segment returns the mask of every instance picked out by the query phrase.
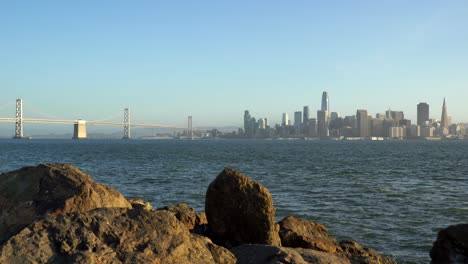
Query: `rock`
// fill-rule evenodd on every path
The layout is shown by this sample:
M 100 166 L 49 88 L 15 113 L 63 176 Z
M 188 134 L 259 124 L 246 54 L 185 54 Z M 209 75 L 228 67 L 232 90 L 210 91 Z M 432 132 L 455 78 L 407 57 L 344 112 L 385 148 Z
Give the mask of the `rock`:
M 180 204 L 165 207 L 157 209 L 158 210 L 165 210 L 170 212 L 174 214 L 176 218 L 180 221 L 190 230 L 194 228 L 196 224 L 196 220 L 197 216 L 194 209 L 189 207 L 186 203 L 178 203 Z
M 277 264 L 281 263 L 286 264 L 301 264 L 310 263 L 333 264 L 350 264 L 349 260 L 344 256 L 333 253 L 324 252 L 311 249 L 281 247 L 266 245 L 245 244 L 240 246 L 232 248 L 231 250 L 237 258 L 237 264 Z
M 459 224 L 450 226 L 442 230 L 438 234 L 437 239 L 434 243 L 432 248 L 430 252 L 431 259 L 433 264 L 452 263 L 468 263 L 468 224 Z
M 227 245 L 238 245 L 246 243 L 274 245 L 281 245 L 278 233 L 279 227 L 275 222 L 275 211 L 272 198 L 269 192 L 266 188 L 231 168 L 225 168 L 209 186 L 206 194 L 205 209 L 209 227 L 213 233 L 215 241 Z
M 27 167 L 0 175 L 0 244 L 14 234 L 15 234 L 30 224 L 36 219 L 42 218 L 48 213 L 57 214 L 80 211 L 84 212 L 102 207 L 114 207 L 131 208 L 130 203 L 117 191 L 111 188 L 95 183 L 89 175 L 82 172 L 76 168 L 65 164 L 42 164 L 35 167 Z
M 281 239 L 281 246 L 297 248 L 295 247 L 313 249 L 326 252 L 331 252 L 342 251 L 336 240 L 328 236 L 328 232 L 325 226 L 317 223 L 307 221 L 297 218 L 289 216 L 279 222 L 280 230 L 279 234 Z
M 201 212 L 196 215 L 196 219 L 195 223 L 196 227 L 198 225 L 203 225 L 208 224 L 208 220 L 207 219 L 206 214 L 205 212 Z
M 128 200 L 133 208 L 142 208 L 144 210 L 151 210 L 153 209 L 150 203 L 143 200 L 139 198 L 133 198 Z
M 340 246 L 343 251 L 343 254 L 348 257 L 352 264 L 397 264 L 396 261 L 386 256 L 382 255 L 378 253 L 372 249 L 363 246 L 356 242 L 352 241 L 347 241 L 345 240 L 340 242 Z
M 150 211 L 139 208 L 132 209 L 116 208 L 101 208 L 86 212 L 79 212 L 57 215 L 48 215 L 45 219 L 35 222 L 4 243 L 0 249 L 0 263 L 230 263 L 234 264 L 236 260 L 235 256 L 228 250 L 212 243 L 208 238 L 192 234 L 184 226 L 172 213 L 165 211 Z

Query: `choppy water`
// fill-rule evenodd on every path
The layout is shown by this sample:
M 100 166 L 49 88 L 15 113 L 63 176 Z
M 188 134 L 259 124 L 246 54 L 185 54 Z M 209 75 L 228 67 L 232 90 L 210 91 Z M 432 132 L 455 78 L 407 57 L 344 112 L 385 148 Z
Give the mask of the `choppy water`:
M 466 223 L 468 219 L 468 141 L 448 141 L 438 142 L 416 141 L 355 142 L 347 141 L 270 141 L 240 140 L 186 141 L 168 140 L 103 141 L 91 140 L 84 141 L 62 140 L 0 140 L 0 173 L 26 166 L 47 162 L 61 162 L 73 164 L 91 175 L 98 182 L 114 187 L 128 197 L 139 197 L 151 202 L 155 208 L 184 201 L 200 212 L 204 207 L 204 197 L 207 186 L 226 166 L 233 167 L 266 186 L 272 194 L 277 211 L 277 218 L 293 215 L 325 224 L 337 239 L 352 239 L 397 259 L 399 263 L 429 263 L 428 253 L 439 230 L 451 224 Z

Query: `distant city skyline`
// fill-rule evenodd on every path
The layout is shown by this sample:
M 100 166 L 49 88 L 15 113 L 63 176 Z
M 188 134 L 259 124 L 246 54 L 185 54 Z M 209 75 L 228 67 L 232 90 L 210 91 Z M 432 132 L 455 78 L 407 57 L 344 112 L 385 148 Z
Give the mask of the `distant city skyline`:
M 92 1 L 69 2 L 45 0 L 31 3 L 8 1 L 0 2 L 0 27 L 4 41 L 0 42 L 0 116 L 13 116 L 10 103 L 21 97 L 25 102 L 25 116 L 34 117 L 54 116 L 58 118 L 99 120 L 118 115 L 128 106 L 134 121 L 185 126 L 188 116 L 193 116 L 193 126 L 243 126 L 238 114 L 249 108 L 252 115 L 266 117 L 270 123 L 280 123 L 282 113 L 286 112 L 291 117 L 308 105 L 312 117 L 321 109 L 321 93 L 327 90 L 331 99 L 330 110 L 346 116 L 364 108 L 370 113 L 381 113 L 389 108 L 402 111 L 416 123 L 417 113 L 415 105 L 425 101 L 431 106 L 430 117 L 440 119 L 442 98 L 446 97 L 448 115 L 453 117 L 453 122 L 468 122 L 467 100 L 468 96 L 468 26 L 468 2 L 460 0 L 442 1 L 365 1 L 351 2 L 335 1 L 319 2 L 299 0 L 293 3 L 277 1 L 201 1 L 184 3 L 151 1 L 134 2 Z

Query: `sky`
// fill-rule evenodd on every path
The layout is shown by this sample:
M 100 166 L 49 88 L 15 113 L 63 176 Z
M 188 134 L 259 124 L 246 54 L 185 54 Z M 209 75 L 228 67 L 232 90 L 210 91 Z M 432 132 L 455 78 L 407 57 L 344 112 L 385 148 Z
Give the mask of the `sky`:
M 443 98 L 446 97 L 448 112 L 455 122 L 468 122 L 468 1 L 395 0 L 389 1 L 281 1 L 277 0 L 237 1 L 118 1 L 24 1 L 0 1 L 0 117 L 14 117 L 14 102 L 17 97 L 24 100 L 25 117 L 100 120 L 123 120 L 123 108 L 130 108 L 132 121 L 185 126 L 189 115 L 193 116 L 193 126 L 243 126 L 243 110 L 249 110 L 254 117 L 267 117 L 273 123 L 280 123 L 283 111 L 292 114 L 308 104 L 312 112 L 320 108 L 322 91 L 329 91 L 331 110 L 344 115 L 354 115 L 357 109 L 367 109 L 370 114 L 382 113 L 389 108 L 404 111 L 405 116 L 415 121 L 417 103 L 424 102 L 430 103 L 430 117 L 440 118 Z

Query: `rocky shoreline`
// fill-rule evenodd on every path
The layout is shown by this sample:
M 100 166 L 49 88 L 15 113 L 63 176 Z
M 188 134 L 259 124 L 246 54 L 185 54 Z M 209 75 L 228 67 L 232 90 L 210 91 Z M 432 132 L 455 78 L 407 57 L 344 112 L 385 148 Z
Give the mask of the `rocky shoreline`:
M 241 263 L 369 263 L 390 264 L 396 261 L 354 241 L 337 241 L 328 235 L 326 226 L 290 216 L 276 223 L 273 201 L 269 192 L 265 187 L 233 169 L 225 168 L 207 188 L 204 212 L 197 213 L 185 203 L 153 209 L 149 203 L 139 199 L 127 199 L 115 189 L 94 182 L 90 176 L 69 165 L 63 164 L 42 164 L 34 167 L 27 167 L 0 175 L 0 263 Z M 430 253 L 434 263 L 464 263 L 468 254 L 467 225 L 458 225 L 441 231 Z

